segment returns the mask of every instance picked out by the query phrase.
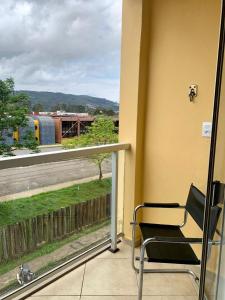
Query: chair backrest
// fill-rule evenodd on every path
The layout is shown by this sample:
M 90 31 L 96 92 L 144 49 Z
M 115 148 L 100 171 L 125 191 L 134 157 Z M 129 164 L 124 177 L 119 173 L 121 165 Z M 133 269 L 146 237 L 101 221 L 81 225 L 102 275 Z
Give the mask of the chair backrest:
M 186 209 L 198 225 L 199 226 L 201 230 L 203 230 L 204 220 L 205 200 L 205 195 L 197 188 L 192 184 L 191 184 L 188 196 L 186 205 Z M 210 226 L 209 231 L 209 239 L 212 240 L 215 233 L 217 224 L 221 210 L 221 208 L 215 205 L 216 206 L 211 206 L 210 210 L 211 210 Z

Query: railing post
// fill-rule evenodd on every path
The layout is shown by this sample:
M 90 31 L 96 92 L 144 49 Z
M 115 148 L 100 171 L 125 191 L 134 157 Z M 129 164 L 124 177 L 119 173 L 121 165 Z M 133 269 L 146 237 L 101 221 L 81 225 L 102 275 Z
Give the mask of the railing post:
M 118 201 L 117 197 L 118 193 L 118 152 L 113 152 L 112 155 L 112 183 L 111 202 L 111 246 L 110 251 L 114 253 L 118 251 L 120 250 L 117 247 L 117 209 Z

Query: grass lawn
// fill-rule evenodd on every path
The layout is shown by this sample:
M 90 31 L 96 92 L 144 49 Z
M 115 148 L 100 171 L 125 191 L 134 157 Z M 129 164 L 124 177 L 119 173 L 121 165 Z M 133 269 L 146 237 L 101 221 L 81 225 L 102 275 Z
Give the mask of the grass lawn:
M 71 138 L 63 138 L 61 143 L 64 148 L 67 149 L 74 149 L 74 147 L 77 147 L 79 141 L 79 137 L 75 137 Z
M 111 189 L 111 179 L 104 179 L 100 181 L 98 180 L 89 182 L 71 186 L 71 187 L 45 193 L 43 193 L 30 197 L 4 202 L 0 203 L 0 227 L 6 225 L 11 224 L 36 216 L 48 213 L 49 212 L 57 210 L 63 207 L 67 207 L 72 204 L 82 202 L 88 200 L 110 193 Z

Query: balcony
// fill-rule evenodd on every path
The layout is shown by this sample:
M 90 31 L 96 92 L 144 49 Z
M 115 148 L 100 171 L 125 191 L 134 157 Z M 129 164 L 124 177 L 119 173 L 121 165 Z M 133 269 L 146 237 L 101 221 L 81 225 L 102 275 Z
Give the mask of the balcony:
M 70 300 L 74 299 L 89 300 L 136 300 L 138 288 L 137 283 L 137 276 L 131 266 L 131 247 L 125 243 L 119 243 L 120 252 L 113 254 L 108 251 L 101 254 L 94 259 L 88 262 L 52 284 L 38 292 L 28 299 L 37 300 L 52 299 L 50 300 L 66 299 Z M 148 300 L 197 300 L 197 294 L 196 285 L 191 277 L 187 275 L 180 275 L 145 274 L 144 279 L 143 299 Z
M 30 240 L 25 239 L 27 249 L 23 250 L 21 240 L 22 236 L 19 230 L 23 223 L 19 222 L 13 225 L 8 230 L 1 228 L 1 237 L 5 244 L 1 244 L 1 261 L 9 261 L 21 256 L 20 262 L 23 263 L 24 256 L 20 252 L 31 254 L 46 244 L 54 245 L 54 242 L 63 241 L 52 253 L 43 253 L 40 257 L 27 259 L 31 270 L 37 272 L 34 279 L 20 287 L 14 284 L 2 291 L 2 299 L 59 299 L 136 299 L 138 290 L 138 275 L 134 272 L 131 262 L 131 247 L 124 237 L 125 218 L 124 209 L 124 187 L 120 178 L 126 179 L 126 161 L 130 146 L 129 144 L 114 144 L 95 147 L 30 155 L 1 159 L 0 166 L 5 175 L 11 170 L 19 170 L 21 179 L 26 172 L 26 168 L 30 168 L 34 177 L 36 171 L 40 172 L 41 168 L 49 170 L 56 162 L 60 164 L 60 168 L 70 165 L 74 168 L 76 159 L 89 156 L 95 154 L 112 153 L 112 169 L 110 174 L 108 165 L 105 169 L 105 175 L 112 176 L 111 193 L 111 201 L 107 204 L 107 199 L 95 203 L 93 200 L 76 204 L 74 210 L 66 207 L 43 216 L 39 216 L 28 219 L 26 230 L 30 231 Z M 197 299 L 197 287 L 190 275 L 180 274 L 145 274 L 144 281 L 143 299 L 178 299 Z M 25 195 L 36 197 L 43 194 L 47 201 L 46 206 L 50 205 L 51 195 L 59 184 L 49 186 L 41 182 L 42 187 L 33 190 L 32 181 L 29 181 L 29 191 L 25 191 Z M 0 278 L 2 286 L 6 285 L 4 278 L 11 275 L 15 280 L 15 269 Z M 13 196 L 13 200 L 21 199 L 21 191 Z M 72 185 L 71 181 L 63 183 L 63 187 Z M 5 195 L 1 201 L 12 201 Z M 18 239 L 19 247 L 11 240 Z M 157 263 L 157 268 L 166 267 Z M 41 190 L 50 192 L 39 194 Z M 69 236 L 78 238 L 67 240 Z M 111 222 L 103 223 L 110 218 Z M 135 250 L 138 256 L 139 247 Z M 52 177 L 59 175 L 52 173 Z M 63 180 L 70 180 L 67 176 Z M 93 177 L 84 181 L 90 181 Z M 82 181 L 80 187 L 82 190 Z M 115 252 L 118 247 L 119 251 Z M 93 222 L 94 218 L 98 218 Z

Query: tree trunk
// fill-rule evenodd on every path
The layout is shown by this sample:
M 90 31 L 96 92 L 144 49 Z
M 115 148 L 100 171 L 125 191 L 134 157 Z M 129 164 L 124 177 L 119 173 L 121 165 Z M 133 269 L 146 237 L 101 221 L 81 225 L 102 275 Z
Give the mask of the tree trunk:
M 102 162 L 100 162 L 98 163 L 99 171 L 99 179 L 100 181 L 103 177 L 102 170 Z

